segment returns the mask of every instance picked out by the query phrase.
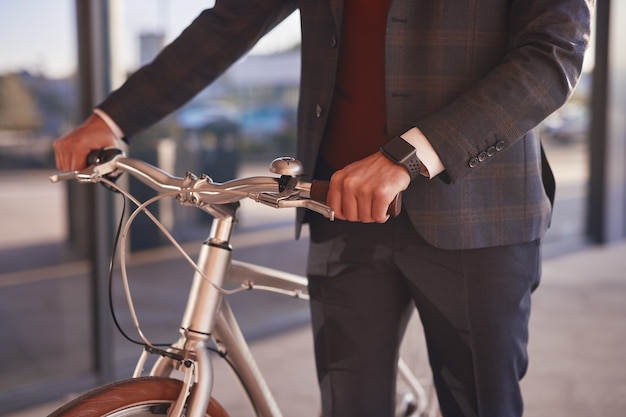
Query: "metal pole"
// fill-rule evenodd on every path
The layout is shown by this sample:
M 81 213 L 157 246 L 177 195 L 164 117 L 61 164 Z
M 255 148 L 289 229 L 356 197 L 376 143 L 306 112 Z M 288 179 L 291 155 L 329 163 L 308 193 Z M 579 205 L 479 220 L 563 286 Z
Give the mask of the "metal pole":
M 587 234 L 593 243 L 601 243 L 605 240 L 603 227 L 604 219 L 604 197 L 605 193 L 604 170 L 606 147 L 606 122 L 607 90 L 609 19 L 610 0 L 598 0 L 596 10 L 596 30 L 595 53 L 595 63 L 593 71 L 592 105 L 592 112 L 590 150 L 590 165 L 589 188 L 587 206 Z
M 112 197 L 103 187 L 92 186 L 76 188 L 71 191 L 76 200 L 84 202 L 84 206 L 80 207 L 73 205 L 72 210 L 81 225 L 80 230 L 81 240 L 86 239 L 87 256 L 91 263 L 91 286 L 94 368 L 99 383 L 109 382 L 114 379 L 113 329 L 108 310 L 108 266 L 112 244 L 112 218 L 113 208 Z M 89 116 L 94 106 L 100 102 L 110 90 L 109 4 L 107 0 L 76 0 L 80 97 L 80 111 L 82 120 Z
M 590 172 L 587 227 L 587 235 L 595 243 L 610 243 L 626 237 L 626 171 L 625 167 L 626 153 L 626 125 L 623 118 L 626 113 L 626 53 L 621 44 L 621 40 L 626 34 L 626 28 L 619 22 L 626 12 L 626 7 L 622 1 L 598 0 L 596 8 L 596 52 L 593 83 L 592 114 L 590 157 Z

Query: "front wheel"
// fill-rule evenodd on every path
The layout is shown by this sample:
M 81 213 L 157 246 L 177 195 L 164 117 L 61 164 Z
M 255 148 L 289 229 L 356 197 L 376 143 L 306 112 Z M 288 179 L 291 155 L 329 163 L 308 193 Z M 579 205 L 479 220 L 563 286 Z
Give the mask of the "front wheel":
M 159 415 L 166 415 L 169 408 L 176 400 L 182 388 L 182 382 L 178 380 L 159 377 L 140 377 L 116 382 L 97 388 L 78 397 L 52 413 L 47 417 L 145 417 Z M 218 402 L 211 398 L 206 413 L 206 417 L 228 417 L 227 413 Z

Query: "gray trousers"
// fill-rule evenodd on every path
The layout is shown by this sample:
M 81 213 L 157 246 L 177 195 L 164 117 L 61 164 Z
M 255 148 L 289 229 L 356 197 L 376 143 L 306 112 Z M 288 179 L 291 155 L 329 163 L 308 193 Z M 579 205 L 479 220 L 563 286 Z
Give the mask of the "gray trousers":
M 406 216 L 402 215 L 383 224 L 363 224 L 338 221 L 330 222 L 320 217 L 310 216 L 311 240 L 308 269 L 317 372 L 325 417 L 393 417 L 396 366 L 400 342 L 413 306 L 417 307 L 424 327 L 436 388 L 444 417 L 519 417 L 524 412 L 519 383 L 528 366 L 527 348 L 531 293 L 540 282 L 540 245 L 537 241 L 508 246 L 456 251 L 441 250 L 431 246 L 418 236 Z

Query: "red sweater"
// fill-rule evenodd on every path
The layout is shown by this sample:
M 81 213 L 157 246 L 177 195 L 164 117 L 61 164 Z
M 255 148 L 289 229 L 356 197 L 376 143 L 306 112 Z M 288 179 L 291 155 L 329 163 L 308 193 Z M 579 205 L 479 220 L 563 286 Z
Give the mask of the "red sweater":
M 390 0 L 345 0 L 341 35 L 337 76 L 333 101 L 321 151 L 324 159 L 337 169 L 375 153 L 386 142 L 385 77 L 385 37 L 387 17 Z

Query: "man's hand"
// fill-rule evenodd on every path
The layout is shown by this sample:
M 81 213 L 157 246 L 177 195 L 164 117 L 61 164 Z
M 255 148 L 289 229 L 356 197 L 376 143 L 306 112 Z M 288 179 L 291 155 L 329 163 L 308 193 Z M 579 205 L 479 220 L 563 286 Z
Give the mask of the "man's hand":
M 85 122 L 66 135 L 56 140 L 53 144 L 55 155 L 57 169 L 61 171 L 83 170 L 86 166 L 87 157 L 90 151 L 99 149 L 115 147 L 117 143 L 115 135 L 101 118 L 93 113 Z
M 379 152 L 364 159 L 355 162 L 336 172 L 330 180 L 330 186 L 327 198 L 327 203 L 335 212 L 335 217 L 339 219 L 367 223 L 377 222 L 382 223 L 386 222 L 389 216 L 387 212 L 390 204 L 396 195 L 406 189 L 410 183 L 410 176 L 405 167 L 395 164 Z

